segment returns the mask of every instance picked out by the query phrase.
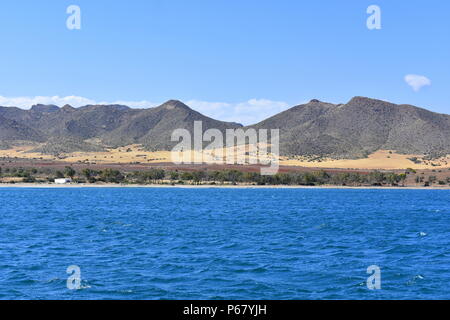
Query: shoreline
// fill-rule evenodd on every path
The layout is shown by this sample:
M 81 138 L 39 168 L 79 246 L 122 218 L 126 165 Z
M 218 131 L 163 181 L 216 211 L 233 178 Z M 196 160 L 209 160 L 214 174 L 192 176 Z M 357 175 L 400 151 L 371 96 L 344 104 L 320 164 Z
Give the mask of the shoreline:
M 54 184 L 21 183 L 11 184 L 4 184 L 0 183 L 0 189 L 5 188 L 15 188 L 19 189 L 23 188 L 44 189 L 58 189 L 103 188 L 144 188 L 153 189 L 159 188 L 176 189 L 324 189 L 359 190 L 357 189 L 366 190 L 450 190 L 450 186 L 439 186 L 431 187 L 411 186 L 399 187 L 384 186 L 380 187 L 372 186 L 334 186 L 330 185 L 316 186 L 301 186 L 279 185 L 179 185 L 149 184 L 147 185 L 137 184 L 65 184 L 60 185 Z

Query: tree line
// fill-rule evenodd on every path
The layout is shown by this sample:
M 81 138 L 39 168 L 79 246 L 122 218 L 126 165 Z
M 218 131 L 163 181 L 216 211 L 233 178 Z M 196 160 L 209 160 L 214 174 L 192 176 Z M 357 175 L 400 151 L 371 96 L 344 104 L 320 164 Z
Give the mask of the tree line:
M 236 170 L 212 170 L 190 171 L 167 170 L 155 168 L 149 170 L 128 172 L 112 169 L 95 170 L 87 168 L 78 171 L 68 166 L 61 170 L 26 168 L 12 168 L 0 169 L 0 177 L 14 177 L 23 178 L 22 182 L 52 182 L 57 178 L 70 178 L 76 183 L 155 184 L 191 184 L 195 185 L 208 184 L 228 184 L 235 185 L 240 184 L 261 185 L 312 186 L 328 185 L 345 186 L 404 186 L 409 175 L 417 173 L 411 169 L 403 173 L 373 171 L 368 173 L 350 172 L 329 172 L 323 171 L 278 173 L 272 176 L 264 176 L 256 172 L 247 172 Z M 450 177 L 443 181 L 433 176 L 427 178 L 416 176 L 415 184 L 431 185 L 436 184 L 443 185 L 450 184 Z

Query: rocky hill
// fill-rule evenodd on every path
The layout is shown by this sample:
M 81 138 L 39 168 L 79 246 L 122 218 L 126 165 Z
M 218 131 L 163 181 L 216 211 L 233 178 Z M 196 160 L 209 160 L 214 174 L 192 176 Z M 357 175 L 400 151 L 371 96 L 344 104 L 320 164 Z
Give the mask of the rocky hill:
M 276 128 L 280 129 L 281 153 L 288 155 L 322 155 L 340 158 L 356 158 L 363 157 L 378 150 L 395 150 L 400 153 L 409 154 L 424 154 L 437 155 L 450 154 L 450 116 L 435 113 L 409 105 L 397 105 L 383 101 L 360 97 L 355 97 L 346 104 L 331 104 L 314 100 L 304 105 L 300 105 L 274 116 L 252 127 L 271 129 Z
M 228 128 L 236 128 L 243 127 L 239 124 L 219 121 L 205 116 L 193 110 L 179 101 L 171 100 L 158 107 L 149 109 L 132 109 L 126 106 L 118 105 L 90 105 L 79 108 L 74 108 L 68 105 L 61 108 L 54 106 L 37 105 L 28 110 L 11 107 L 0 107 L 0 140 L 4 146 L 13 145 L 18 141 L 45 142 L 45 144 L 35 149 L 35 151 L 46 153 L 55 154 L 79 151 L 100 151 L 106 147 L 116 147 L 134 144 L 141 144 L 150 150 L 164 150 L 169 149 L 176 144 L 170 141 L 171 135 L 174 130 L 181 128 L 187 129 L 193 134 L 194 121 L 202 121 L 204 130 L 216 128 L 224 132 Z

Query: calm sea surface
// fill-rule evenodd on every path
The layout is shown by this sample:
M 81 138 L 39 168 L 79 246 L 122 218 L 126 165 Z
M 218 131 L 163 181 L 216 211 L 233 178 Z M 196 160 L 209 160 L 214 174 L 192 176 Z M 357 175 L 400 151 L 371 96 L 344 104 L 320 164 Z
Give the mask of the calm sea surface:
M 232 189 L 141 189 L 137 188 L 83 189 L 4 189 L 0 190 L 0 299 L 426 299 L 450 299 L 450 191 L 415 190 Z M 377 265 L 381 270 L 381 290 L 373 291 L 367 289 L 367 267 Z M 67 268 L 73 265 L 79 266 L 81 273 L 81 289 L 67 290 Z

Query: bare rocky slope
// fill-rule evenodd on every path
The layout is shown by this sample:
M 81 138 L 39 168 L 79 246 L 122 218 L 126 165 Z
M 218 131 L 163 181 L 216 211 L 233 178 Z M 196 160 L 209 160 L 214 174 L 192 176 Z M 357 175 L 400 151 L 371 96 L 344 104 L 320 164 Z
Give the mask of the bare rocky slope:
M 437 156 L 446 154 L 450 154 L 450 116 L 431 112 L 423 109 L 408 105 L 397 105 L 383 101 L 360 97 L 355 97 L 346 104 L 337 105 L 313 100 L 307 104 L 297 106 L 268 119 L 252 127 L 257 128 L 280 128 L 280 148 L 285 155 L 321 155 L 342 158 L 357 158 L 364 157 L 378 150 L 395 150 L 400 153 L 409 154 L 424 154 Z
M 1 145 L 6 146 L 14 145 L 16 141 L 45 142 L 45 144 L 38 147 L 34 151 L 51 154 L 57 154 L 78 151 L 100 151 L 106 147 L 118 147 L 133 144 L 142 144 L 149 150 L 167 150 L 172 148 L 177 142 L 171 142 L 171 135 L 173 131 L 180 128 L 187 129 L 193 134 L 194 121 L 202 121 L 204 130 L 215 128 L 225 132 L 224 130 L 242 127 L 242 125 L 215 120 L 198 113 L 179 101 L 171 100 L 156 108 L 144 109 L 132 109 L 126 106 L 118 105 L 91 105 L 79 108 L 74 108 L 68 105 L 61 108 L 54 106 L 37 105 L 28 110 L 11 107 L 0 107 L 0 137 Z

